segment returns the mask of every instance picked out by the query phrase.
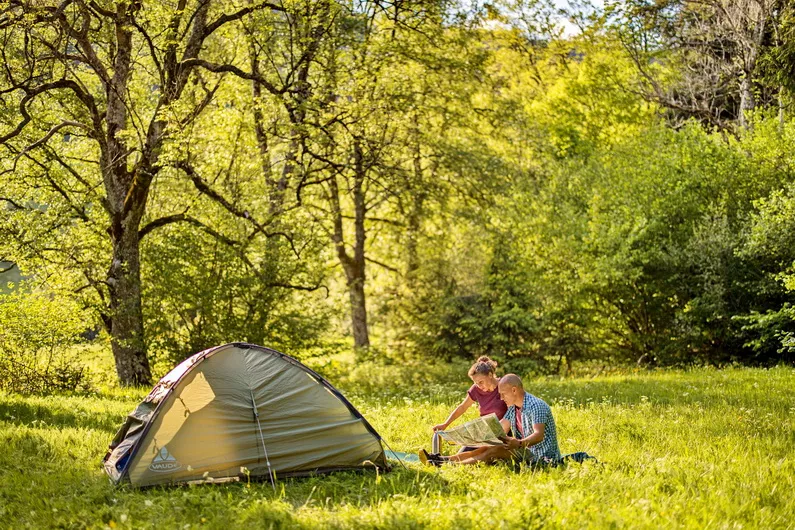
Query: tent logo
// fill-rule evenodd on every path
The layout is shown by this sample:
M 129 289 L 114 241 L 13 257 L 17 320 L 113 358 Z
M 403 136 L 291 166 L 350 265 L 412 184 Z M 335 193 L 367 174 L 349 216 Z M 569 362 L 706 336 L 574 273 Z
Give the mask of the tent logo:
M 164 445 L 157 453 L 149 467 L 150 470 L 156 472 L 165 472 L 174 471 L 179 469 L 183 466 L 170 454 Z

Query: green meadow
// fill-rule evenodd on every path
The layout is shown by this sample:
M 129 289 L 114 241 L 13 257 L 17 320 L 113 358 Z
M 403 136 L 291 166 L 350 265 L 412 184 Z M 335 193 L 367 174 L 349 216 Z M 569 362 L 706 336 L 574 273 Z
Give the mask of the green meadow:
M 147 391 L 108 390 L 90 395 L 34 397 L 0 394 L 0 527 L 11 528 L 451 528 L 795 528 L 795 422 L 795 368 L 776 368 L 642 372 L 573 379 L 526 378 L 528 390 L 550 402 L 555 414 L 563 453 L 585 450 L 601 461 L 546 470 L 516 469 L 507 465 L 431 468 L 419 464 L 397 465 L 391 472 L 344 473 L 300 479 L 278 480 L 275 492 L 269 483 L 214 484 L 136 490 L 110 485 L 99 462 L 117 427 Z M 468 388 L 457 367 L 439 367 L 420 372 L 408 367 L 364 368 L 332 378 L 395 451 L 412 451 L 430 444 L 430 426 L 442 420 Z

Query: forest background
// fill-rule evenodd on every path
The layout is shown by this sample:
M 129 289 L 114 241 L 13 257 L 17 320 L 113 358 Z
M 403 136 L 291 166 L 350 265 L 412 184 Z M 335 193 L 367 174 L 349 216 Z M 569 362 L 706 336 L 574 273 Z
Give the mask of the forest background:
M 429 0 L 295 0 L 238 2 L 222 0 L 43 2 L 0 1 L 0 284 L 0 388 L 24 392 L 78 389 L 90 383 L 85 367 L 97 351 L 112 352 L 121 385 L 147 384 L 193 352 L 232 340 L 265 344 L 300 358 L 332 362 L 338 352 L 387 363 L 493 356 L 524 373 L 562 373 L 586 362 L 650 366 L 735 363 L 769 365 L 795 360 L 795 153 L 795 7 L 781 0 L 673 0 L 558 4 L 529 0 L 461 3 Z

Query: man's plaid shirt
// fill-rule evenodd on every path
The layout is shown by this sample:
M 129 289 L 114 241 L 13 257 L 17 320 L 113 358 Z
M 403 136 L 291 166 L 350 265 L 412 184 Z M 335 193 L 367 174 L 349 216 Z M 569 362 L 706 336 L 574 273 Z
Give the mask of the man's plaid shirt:
M 522 439 L 533 433 L 533 424 L 545 424 L 545 436 L 543 441 L 533 446 L 528 448 L 534 460 L 558 460 L 561 456 L 558 444 L 555 422 L 549 405 L 542 400 L 526 392 L 523 401 L 520 418 L 522 423 Z M 517 407 L 511 405 L 503 419 L 509 421 L 514 435 L 519 439 L 519 431 L 516 424 L 517 418 Z

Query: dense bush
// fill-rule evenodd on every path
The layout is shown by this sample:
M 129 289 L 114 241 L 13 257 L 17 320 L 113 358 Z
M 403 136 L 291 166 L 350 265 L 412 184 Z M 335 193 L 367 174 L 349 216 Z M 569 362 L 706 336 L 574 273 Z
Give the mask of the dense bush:
M 0 297 L 0 389 L 27 394 L 60 391 L 86 390 L 89 383 L 86 370 L 77 357 L 73 347 L 81 341 L 81 333 L 86 332 L 86 322 L 91 321 L 73 301 L 24 286 L 19 291 Z
M 412 295 L 418 308 L 411 323 L 418 350 L 444 359 L 488 354 L 525 357 L 545 368 L 587 359 L 657 365 L 738 362 L 764 364 L 793 360 L 795 249 L 792 240 L 795 229 L 795 192 L 791 187 L 795 124 L 760 117 L 756 129 L 729 141 L 692 123 L 677 132 L 661 124 L 648 126 L 643 134 L 611 139 L 610 149 L 594 150 L 578 161 L 549 159 L 541 180 L 528 178 L 517 183 L 510 198 L 491 207 L 492 229 L 478 281 L 472 282 L 470 271 L 458 270 L 442 257 Z
M 479 265 L 482 271 L 478 282 L 461 283 L 460 273 L 456 274 L 449 262 L 437 261 L 424 270 L 421 284 L 405 301 L 402 307 L 406 321 L 402 323 L 410 330 L 409 337 L 417 351 L 423 356 L 449 361 L 454 358 L 473 360 L 482 355 L 495 356 L 505 358 L 515 356 L 536 357 L 539 364 L 544 362 L 532 340 L 539 327 L 539 321 L 534 312 L 538 302 L 530 286 L 532 280 L 510 264 L 515 261 L 511 246 L 497 237 L 491 257 Z
M 760 120 L 757 130 L 745 132 L 738 141 L 728 141 L 693 124 L 679 131 L 653 126 L 643 135 L 616 142 L 609 151 L 598 153 L 576 170 L 581 187 L 575 197 L 557 192 L 562 186 L 550 182 L 543 199 L 578 214 L 536 221 L 533 237 L 543 242 L 528 249 L 529 262 L 539 263 L 539 274 L 551 279 L 560 293 L 576 293 L 568 314 L 543 312 L 553 327 L 570 320 L 581 323 L 573 329 L 584 357 L 610 357 L 654 364 L 722 363 L 731 361 L 767 363 L 790 359 L 780 344 L 792 326 L 788 308 L 795 300 L 779 279 L 793 265 L 792 247 L 783 242 L 789 235 L 782 200 L 767 201 L 791 180 L 790 156 L 785 154 L 773 165 L 765 160 L 770 151 L 791 140 L 791 123 L 783 132 L 775 121 Z M 565 249 L 569 264 L 554 259 L 549 249 Z M 538 208 L 522 212 L 517 225 L 537 214 Z M 574 177 L 553 175 L 553 180 L 563 178 L 570 182 Z
M 795 187 L 790 185 L 757 202 L 757 211 L 751 220 L 747 244 L 742 249 L 742 257 L 758 263 L 756 289 L 758 297 L 773 298 L 775 303 L 761 305 L 748 314 L 735 317 L 743 326 L 742 330 L 747 341 L 744 345 L 752 350 L 755 359 L 766 361 L 778 359 L 795 363 Z

